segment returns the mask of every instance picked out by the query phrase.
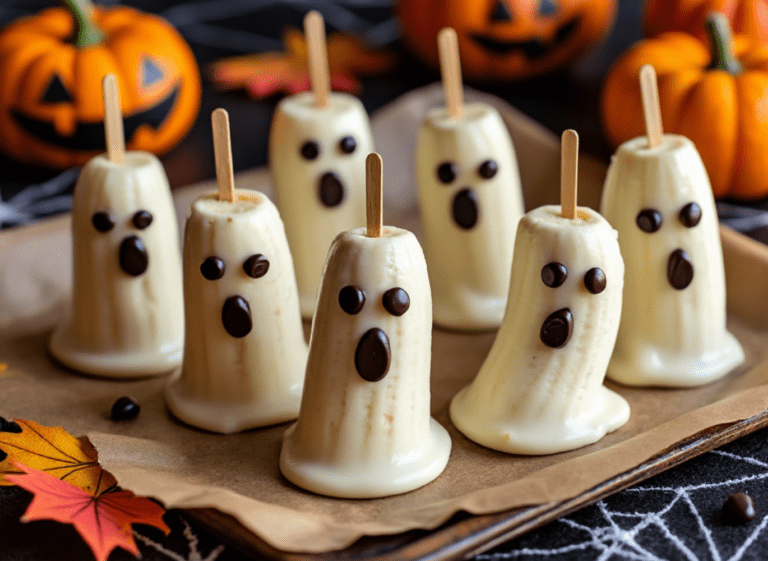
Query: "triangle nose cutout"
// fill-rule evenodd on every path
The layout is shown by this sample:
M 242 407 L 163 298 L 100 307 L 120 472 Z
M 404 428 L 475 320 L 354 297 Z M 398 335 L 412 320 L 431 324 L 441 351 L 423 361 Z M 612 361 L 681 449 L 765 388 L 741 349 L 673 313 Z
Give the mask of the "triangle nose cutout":
M 490 17 L 491 22 L 510 22 L 513 18 L 508 6 L 507 5 L 504 0 L 498 0 L 495 5 Z

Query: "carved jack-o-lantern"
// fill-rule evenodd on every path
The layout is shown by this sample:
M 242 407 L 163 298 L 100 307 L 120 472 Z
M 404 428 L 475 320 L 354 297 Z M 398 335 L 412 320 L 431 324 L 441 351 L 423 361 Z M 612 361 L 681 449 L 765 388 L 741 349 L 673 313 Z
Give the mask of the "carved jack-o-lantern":
M 93 21 L 79 9 L 84 0 L 67 0 L 69 9 L 51 8 L 33 17 L 17 21 L 0 33 L 0 149 L 20 161 L 58 168 L 82 164 L 105 149 L 101 80 L 107 73 L 114 73 L 118 78 L 127 146 L 130 150 L 144 150 L 159 154 L 168 150 L 184 136 L 194 122 L 200 104 L 200 77 L 193 55 L 181 36 L 165 20 L 125 7 L 93 10 Z
M 437 34 L 442 27 L 452 27 L 457 31 L 463 75 L 470 80 L 515 80 L 545 73 L 568 64 L 605 34 L 612 24 L 616 9 L 616 0 L 398 0 L 397 11 L 402 23 L 404 41 L 421 60 L 434 67 L 438 67 Z

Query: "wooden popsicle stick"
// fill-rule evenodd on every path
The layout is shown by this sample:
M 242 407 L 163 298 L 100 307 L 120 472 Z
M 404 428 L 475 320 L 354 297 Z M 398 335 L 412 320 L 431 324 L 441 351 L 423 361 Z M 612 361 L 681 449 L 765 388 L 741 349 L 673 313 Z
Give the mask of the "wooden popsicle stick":
M 233 166 L 229 120 L 228 114 L 226 110 L 222 108 L 217 108 L 212 112 L 211 119 L 212 123 L 216 173 L 219 192 L 219 201 L 234 202 L 234 187 Z
M 453 28 L 447 27 L 440 30 L 438 37 L 439 56 L 443 88 L 450 117 L 456 119 L 462 118 L 464 113 L 463 90 L 461 69 L 458 46 L 457 34 Z
M 640 70 L 640 81 L 643 109 L 647 135 L 650 149 L 657 146 L 662 142 L 663 130 L 656 73 L 654 67 L 649 64 L 644 64 Z
M 381 156 L 377 153 L 370 153 L 366 159 L 366 190 L 367 212 L 367 237 L 380 237 L 383 220 L 382 202 L 383 194 L 383 183 L 382 160 Z
M 322 15 L 314 10 L 306 14 L 304 21 L 304 29 L 307 43 L 310 78 L 315 99 L 315 106 L 320 107 L 325 107 L 329 104 L 330 90 L 330 74 L 327 54 L 327 50 L 324 21 Z
M 122 163 L 125 158 L 125 145 L 124 128 L 119 95 L 116 77 L 114 74 L 108 74 L 103 77 L 102 83 L 104 106 L 104 118 L 105 136 L 108 159 L 115 163 Z
M 561 142 L 561 216 L 571 219 L 575 219 L 577 215 L 576 211 L 577 201 L 578 152 L 579 137 L 575 130 L 569 129 L 563 132 Z

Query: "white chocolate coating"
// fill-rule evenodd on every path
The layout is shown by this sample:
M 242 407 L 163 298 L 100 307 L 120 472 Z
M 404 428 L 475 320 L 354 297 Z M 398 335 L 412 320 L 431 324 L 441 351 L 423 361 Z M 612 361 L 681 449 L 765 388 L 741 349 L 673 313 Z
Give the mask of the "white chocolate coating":
M 517 161 L 509 134 L 498 112 L 488 104 L 470 103 L 465 106 L 465 116 L 460 119 L 450 119 L 445 108 L 432 110 L 423 123 L 418 136 L 416 158 L 418 188 L 424 232 L 425 250 L 433 293 L 435 324 L 456 329 L 490 329 L 500 326 L 506 306 L 515 236 L 518 222 L 523 213 L 523 202 Z M 477 222 L 470 228 L 460 227 L 454 219 L 454 198 L 465 189 L 471 189 L 475 194 L 478 210 Z M 455 163 L 459 172 L 455 180 L 447 185 L 438 179 L 437 168 L 445 162 Z M 498 172 L 490 179 L 483 178 L 478 171 L 486 160 L 493 160 L 498 166 Z
M 608 369 L 610 379 L 629 385 L 680 386 L 702 385 L 721 377 L 745 360 L 740 343 L 726 330 L 725 275 L 715 205 L 708 177 L 699 155 L 691 141 L 679 135 L 664 135 L 662 144 L 650 150 L 644 136 L 626 142 L 619 147 L 608 170 L 601 206 L 604 215 L 619 232 L 619 241 L 626 265 L 626 276 L 622 320 L 614 354 Z M 677 248 L 689 253 L 693 269 L 693 279 L 689 286 L 680 290 L 673 288 L 668 279 L 667 272 L 670 256 Z M 663 221 L 659 231 L 647 234 L 636 225 L 637 214 L 644 209 L 655 209 L 661 213 Z M 693 201 L 701 207 L 701 221 L 692 228 L 685 227 L 679 218 L 681 209 Z
M 562 218 L 560 206 L 548 205 L 528 212 L 519 223 L 516 241 L 507 311 L 493 346 L 474 381 L 453 398 L 450 408 L 451 419 L 463 434 L 482 445 L 505 452 L 520 454 L 549 454 L 570 450 L 593 443 L 623 425 L 629 419 L 629 406 L 625 399 L 602 385 L 619 325 L 624 269 L 615 231 L 596 211 L 580 207 L 575 220 Z M 554 349 L 542 342 L 540 332 L 549 314 L 568 307 L 573 316 L 572 336 L 564 346 Z M 560 287 L 549 287 L 542 280 L 542 268 L 554 262 L 566 265 L 567 277 Z M 594 267 L 602 269 L 606 280 L 604 291 L 590 294 L 585 285 L 585 274 Z
M 341 232 L 365 224 L 365 157 L 374 150 L 369 120 L 362 103 L 356 98 L 347 94 L 332 92 L 327 108 L 316 108 L 312 93 L 297 94 L 283 99 L 276 108 L 269 139 L 269 157 L 277 204 L 285 223 L 286 233 L 293 256 L 300 298 L 302 317 L 311 318 L 314 312 L 326 255 L 333 240 Z M 329 172 L 335 174 L 341 182 L 344 197 L 334 206 L 327 206 L 321 201 L 320 188 L 322 177 Z M 308 141 L 317 142 L 319 149 L 319 155 L 310 161 L 302 156 L 301 148 Z M 340 147 L 340 140 L 348 135 L 355 139 L 356 149 L 347 155 Z
M 185 228 L 184 255 L 184 289 L 186 312 L 186 340 L 182 372 L 166 386 L 166 401 L 171 411 L 184 422 L 213 432 L 228 433 L 292 420 L 298 416 L 307 356 L 307 345 L 304 338 L 293 266 L 282 222 L 276 208 L 266 195 L 256 191 L 238 190 L 233 203 L 219 201 L 215 193 L 204 195 L 192 204 Z M 251 331 L 240 338 L 229 334 L 222 318 L 226 300 L 237 295 L 249 305 L 252 321 Z M 248 257 L 261 253 L 270 263 L 264 276 L 253 278 L 246 274 L 243 266 Z M 215 281 L 204 278 L 200 265 L 211 256 L 220 258 L 226 264 L 223 276 Z
M 452 445 L 447 431 L 430 416 L 431 300 L 427 271 L 422 250 L 416 238 L 409 231 L 384 226 L 381 238 L 367 238 L 363 227 L 338 235 L 331 248 L 324 273 L 311 335 L 305 386 L 298 422 L 285 433 L 280 462 L 281 472 L 294 484 L 317 493 L 346 498 L 366 498 L 398 494 L 420 487 L 436 478 L 445 468 Z M 384 379 L 374 382 L 363 379 L 356 368 L 356 350 L 363 335 L 373 328 L 381 328 L 388 338 L 391 351 L 391 363 Z M 365 305 L 356 315 L 348 314 L 339 307 L 339 291 L 347 285 L 355 285 L 365 292 Z M 410 308 L 398 318 L 387 312 L 382 302 L 384 293 L 395 286 L 404 289 L 410 297 Z
M 73 253 L 73 317 L 55 331 L 50 343 L 50 351 L 57 360 L 78 371 L 105 377 L 129 377 L 159 375 L 180 366 L 184 341 L 184 315 L 182 293 L 182 274 L 177 222 L 167 178 L 159 159 L 147 152 L 132 151 L 126 153 L 124 163 L 113 163 L 104 155 L 95 156 L 83 168 L 74 191 L 72 217 Z M 147 269 L 138 276 L 130 275 L 121 267 L 120 247 L 130 236 L 137 236 L 146 250 L 148 261 Z M 106 232 L 97 231 L 91 219 L 98 212 L 107 212 L 114 218 L 114 227 Z M 133 222 L 134 214 L 142 210 L 152 213 L 152 222 L 141 230 Z

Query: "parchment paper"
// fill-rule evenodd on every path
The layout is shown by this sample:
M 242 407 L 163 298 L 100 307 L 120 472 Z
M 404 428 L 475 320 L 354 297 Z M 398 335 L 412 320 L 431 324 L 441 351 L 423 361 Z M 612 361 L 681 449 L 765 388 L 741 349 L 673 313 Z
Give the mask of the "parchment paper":
M 450 431 L 454 446 L 447 469 L 436 481 L 414 492 L 383 499 L 354 501 L 321 497 L 296 488 L 280 475 L 278 465 L 281 437 L 288 424 L 226 436 L 203 432 L 174 421 L 163 404 L 162 390 L 167 378 L 140 380 L 104 380 L 77 375 L 51 362 L 46 353 L 47 337 L 66 312 L 71 280 L 69 223 L 66 217 L 0 233 L 0 360 L 10 367 L 0 375 L 0 416 L 29 419 L 48 425 L 61 425 L 72 434 L 87 433 L 99 451 L 101 462 L 127 490 L 159 498 L 167 507 L 213 507 L 230 514 L 272 546 L 287 551 L 321 552 L 344 548 L 363 535 L 387 535 L 417 528 L 433 529 L 459 510 L 480 514 L 567 499 L 637 465 L 703 429 L 752 417 L 768 406 L 768 281 L 768 249 L 726 230 L 723 235 L 729 290 L 729 326 L 746 347 L 747 363 L 719 382 L 694 390 L 631 389 L 608 384 L 627 398 L 633 411 L 629 423 L 593 446 L 566 453 L 541 457 L 512 456 L 488 450 L 466 439 L 451 425 L 446 408 L 451 397 L 474 377 L 494 339 L 495 333 L 461 334 L 435 330 L 433 341 L 432 400 L 434 417 Z M 385 222 L 420 232 L 413 182 L 412 152 L 416 128 L 427 107 L 441 100 L 438 86 L 414 92 L 382 110 L 373 118 L 377 147 L 384 156 Z M 528 208 L 557 200 L 559 185 L 559 140 L 497 99 L 470 92 L 467 99 L 481 98 L 499 107 L 510 129 L 518 152 Z M 580 204 L 597 207 L 605 166 L 582 156 L 580 171 Z M 134 421 L 119 423 L 109 420 L 110 405 L 121 395 L 133 395 L 142 405 L 142 412 Z M 236 186 L 271 192 L 267 176 L 262 170 L 239 175 Z M 211 183 L 174 192 L 181 219 L 194 196 L 215 186 Z

